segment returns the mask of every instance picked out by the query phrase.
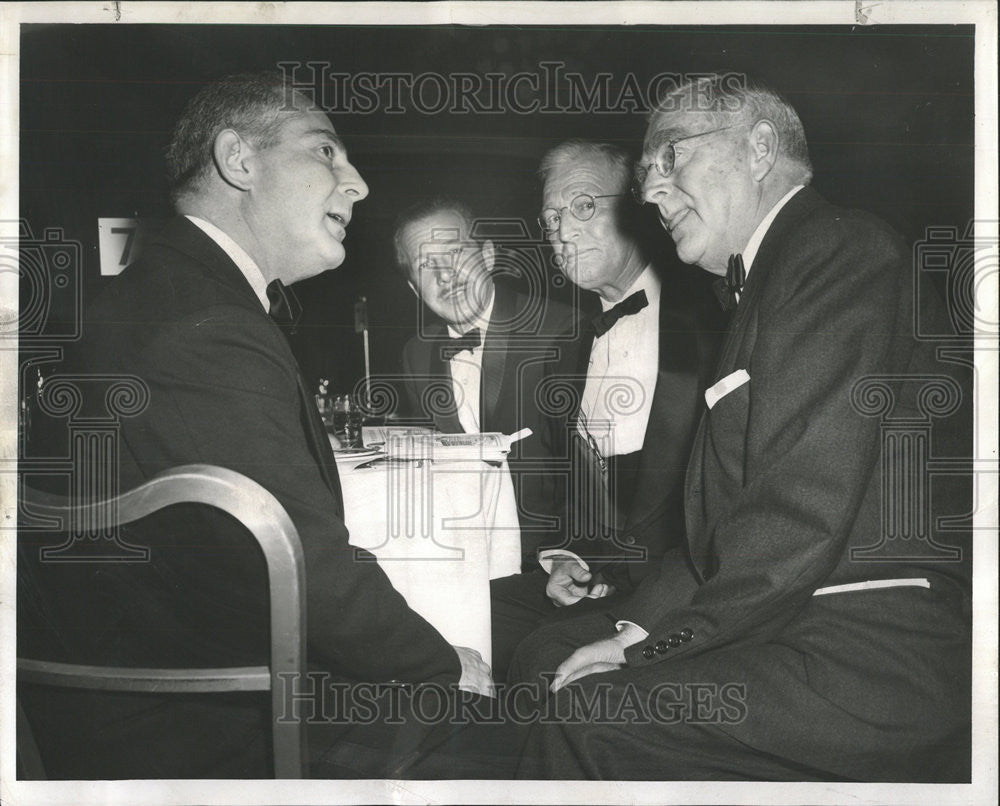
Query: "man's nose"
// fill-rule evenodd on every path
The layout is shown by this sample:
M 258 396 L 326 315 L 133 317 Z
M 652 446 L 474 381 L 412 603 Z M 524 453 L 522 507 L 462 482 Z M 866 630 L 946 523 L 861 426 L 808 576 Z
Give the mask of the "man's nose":
M 359 202 L 368 196 L 369 192 L 369 188 L 355 167 L 350 162 L 338 169 L 338 191 L 350 198 L 353 203 Z
M 434 269 L 438 285 L 447 285 L 451 283 L 456 274 L 455 268 L 449 263 L 443 263 L 436 266 Z
M 580 223 L 567 209 L 565 215 L 561 216 L 559 224 L 558 233 L 559 239 L 563 242 L 568 242 L 574 239 L 579 233 L 579 227 Z
M 669 192 L 672 182 L 671 174 L 664 178 L 654 167 L 650 167 L 641 185 L 641 196 L 644 203 L 650 203 L 655 204 L 658 196 Z

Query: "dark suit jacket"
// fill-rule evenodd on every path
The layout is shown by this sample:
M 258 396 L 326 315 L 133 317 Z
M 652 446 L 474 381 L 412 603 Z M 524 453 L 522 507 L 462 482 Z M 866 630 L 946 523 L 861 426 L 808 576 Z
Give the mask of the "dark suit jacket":
M 690 276 L 686 266 L 677 270 L 661 272 L 658 373 L 647 427 L 638 463 L 637 482 L 626 508 L 618 507 L 606 498 L 604 508 L 617 511 L 615 522 L 596 532 L 581 526 L 564 547 L 588 561 L 594 571 L 600 570 L 620 587 L 634 585 L 658 565 L 665 552 L 683 541 L 684 528 L 683 495 L 684 474 L 701 410 L 702 393 L 716 358 L 725 320 L 704 279 Z M 574 471 L 582 478 L 576 489 L 587 489 L 576 503 L 581 525 L 594 520 L 586 511 L 607 487 L 580 439 L 571 441 L 578 454 Z M 582 367 L 585 383 L 586 357 Z
M 454 651 L 432 626 L 410 609 L 369 554 L 349 546 L 337 473 L 330 446 L 283 333 L 266 313 L 244 277 L 223 251 L 193 223 L 180 217 L 169 223 L 137 262 L 115 279 L 91 307 L 72 369 L 83 373 L 136 375 L 149 389 L 149 404 L 138 416 L 122 418 L 120 432 L 120 487 L 127 490 L 164 469 L 186 463 L 207 463 L 230 468 L 253 478 L 277 497 L 298 529 L 305 560 L 309 659 L 342 677 L 374 681 L 458 681 L 461 666 Z M 39 641 L 68 660 L 108 664 L 261 663 L 265 657 L 268 631 L 266 577 L 263 560 L 255 545 L 223 518 L 174 510 L 157 520 L 155 529 L 126 533 L 152 548 L 150 563 L 38 564 L 36 551 L 27 551 L 24 572 L 34 575 L 19 601 L 25 605 L 19 638 L 28 650 Z M 195 768 L 196 774 L 211 775 L 213 769 Z M 198 733 L 191 723 L 179 729 Z
M 589 336 L 582 335 L 579 314 L 568 306 L 550 300 L 531 297 L 501 279 L 495 279 L 495 299 L 490 324 L 484 336 L 479 409 L 480 431 L 510 434 L 527 427 L 532 429 L 532 436 L 513 444 L 508 460 L 517 499 L 521 529 L 523 566 L 533 568 L 537 548 L 563 532 L 569 467 L 566 442 L 568 411 L 558 403 L 559 391 L 545 383 L 562 364 L 577 366 L 589 347 Z M 448 338 L 445 324 L 436 322 L 408 341 L 403 352 L 404 383 L 409 415 L 432 422 L 443 433 L 463 433 L 456 410 L 449 364 L 442 355 L 441 348 Z M 574 388 L 572 397 L 578 396 L 580 389 Z
M 930 421 L 928 410 L 949 408 L 920 394 L 922 383 L 944 376 L 961 378 L 944 396 L 968 404 L 971 388 L 957 370 L 935 359 L 934 345 L 914 340 L 913 270 L 908 249 L 886 225 L 864 212 L 834 208 L 807 187 L 787 202 L 769 229 L 753 265 L 712 382 L 745 368 L 751 379 L 704 412 L 686 476 L 687 549 L 669 552 L 661 566 L 615 614 L 647 628 L 650 638 L 626 649 L 629 666 L 693 659 L 720 648 L 774 639 L 792 619 L 821 647 L 838 640 L 828 620 L 830 609 L 855 607 L 857 593 L 810 598 L 818 587 L 882 578 L 928 577 L 940 619 L 934 623 L 908 623 L 907 591 L 877 599 L 886 632 L 869 636 L 870 652 L 843 660 L 869 669 L 874 682 L 890 662 L 897 670 L 929 669 L 928 658 L 954 678 L 929 681 L 942 700 L 947 686 L 960 704 L 968 658 L 959 653 L 942 660 L 934 643 L 942 635 L 965 635 L 972 550 L 966 533 L 949 534 L 942 542 L 959 547 L 958 555 L 933 547 L 928 539 L 882 539 L 887 528 L 906 530 L 905 517 L 910 517 L 925 477 L 906 463 L 906 439 L 897 451 L 880 428 L 879 412 L 884 402 L 887 418 L 904 425 Z M 968 419 L 952 414 L 934 422 L 935 452 L 969 457 Z M 969 512 L 968 490 L 936 498 L 930 515 Z M 940 301 L 923 293 L 918 314 L 922 323 L 943 321 Z M 884 527 L 881 506 L 898 507 L 902 519 Z M 882 492 L 896 472 L 910 487 Z M 885 705 L 913 711 L 913 701 Z M 801 620 L 815 617 L 815 629 L 805 629 Z M 662 653 L 654 649 L 660 641 L 671 643 Z

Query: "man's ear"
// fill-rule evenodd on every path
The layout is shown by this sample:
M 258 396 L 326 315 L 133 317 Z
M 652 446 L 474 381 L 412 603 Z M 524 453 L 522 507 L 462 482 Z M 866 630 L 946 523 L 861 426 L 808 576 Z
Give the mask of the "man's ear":
M 223 180 L 228 184 L 240 190 L 249 190 L 252 184 L 252 171 L 247 164 L 248 158 L 256 153 L 255 149 L 233 129 L 225 129 L 216 136 L 213 145 L 213 158 L 216 169 Z
M 763 180 L 773 168 L 777 160 L 780 141 L 776 128 L 768 119 L 761 119 L 753 126 L 750 133 L 750 165 L 752 177 L 758 182 Z
M 415 296 L 419 299 L 421 299 L 421 296 L 417 288 L 411 280 L 407 280 L 407 284 Z
M 495 261 L 495 246 L 489 238 L 483 241 L 481 249 L 484 265 L 487 272 L 492 272 Z

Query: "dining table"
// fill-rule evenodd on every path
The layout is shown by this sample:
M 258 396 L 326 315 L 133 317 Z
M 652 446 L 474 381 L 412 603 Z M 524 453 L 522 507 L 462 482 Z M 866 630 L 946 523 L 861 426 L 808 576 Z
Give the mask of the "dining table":
M 490 580 L 520 572 L 520 534 L 513 486 L 506 462 L 418 460 L 396 460 L 365 451 L 336 451 L 350 544 L 373 554 L 386 576 L 411 607 L 437 629 L 450 644 L 477 649 L 487 663 L 491 663 Z

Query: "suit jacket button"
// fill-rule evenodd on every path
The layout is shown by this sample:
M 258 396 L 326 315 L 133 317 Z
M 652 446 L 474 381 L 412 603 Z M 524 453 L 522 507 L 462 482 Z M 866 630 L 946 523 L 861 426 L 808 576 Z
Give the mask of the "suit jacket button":
M 687 642 L 691 640 L 694 636 L 694 632 L 689 628 L 683 628 L 680 632 L 680 637 L 683 642 Z
M 647 659 L 653 658 L 655 654 L 654 648 L 648 645 L 642 649 L 642 653 L 643 657 Z
M 629 535 L 624 537 L 624 543 L 627 545 L 633 545 L 636 543 L 636 539 L 633 535 Z
M 667 639 L 667 642 L 670 647 L 675 647 L 679 646 L 682 642 L 680 635 L 676 634 L 670 634 Z
M 657 653 L 662 654 L 666 653 L 670 647 L 666 642 L 661 640 L 662 641 L 657 642 L 654 648 Z

